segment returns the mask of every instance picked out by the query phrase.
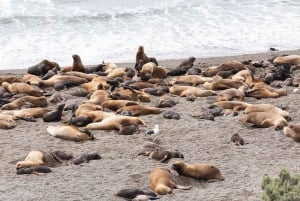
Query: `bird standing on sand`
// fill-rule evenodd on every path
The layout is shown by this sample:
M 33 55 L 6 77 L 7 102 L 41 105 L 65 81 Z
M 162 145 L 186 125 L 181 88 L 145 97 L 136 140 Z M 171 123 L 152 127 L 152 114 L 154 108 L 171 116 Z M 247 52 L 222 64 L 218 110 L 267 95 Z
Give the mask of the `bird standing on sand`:
M 151 135 L 149 136 L 153 135 L 157 135 L 159 132 L 159 126 L 157 123 L 154 128 L 155 129 L 151 129 L 147 131 L 146 131 L 145 135 Z

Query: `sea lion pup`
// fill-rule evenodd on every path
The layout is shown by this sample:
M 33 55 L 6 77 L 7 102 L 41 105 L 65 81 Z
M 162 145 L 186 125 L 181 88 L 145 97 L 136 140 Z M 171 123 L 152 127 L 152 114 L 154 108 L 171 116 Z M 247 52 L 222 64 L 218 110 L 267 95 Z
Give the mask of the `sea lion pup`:
M 287 63 L 291 65 L 299 65 L 300 63 L 300 55 L 287 55 L 289 56 L 284 56 L 275 58 L 273 62 L 276 64 L 282 64 Z
M 218 94 L 214 91 L 210 90 L 204 90 L 196 87 L 188 86 L 181 86 L 175 85 L 171 87 L 170 86 L 169 92 L 176 95 L 180 95 L 181 97 L 185 97 L 189 95 L 192 95 L 196 97 L 204 97 L 217 95 Z
M 241 63 L 237 61 L 231 61 L 227 62 L 218 66 L 209 67 L 205 69 L 205 70 L 202 74 L 207 77 L 211 77 L 217 74 L 221 71 L 229 71 L 234 70 L 234 69 L 238 71 L 246 69 L 245 68 L 245 66 Z
M 161 96 L 169 92 L 169 87 L 165 86 L 161 86 L 159 87 L 149 88 L 143 89 L 143 91 L 151 95 L 157 96 Z
M 129 87 L 130 88 L 119 88 L 111 93 L 112 100 L 113 99 L 124 100 L 137 101 L 146 102 L 150 102 L 150 95 L 147 93 L 143 91 L 141 91 L 135 90 Z
M 254 112 L 270 112 L 278 114 L 285 118 L 285 119 L 290 120 L 291 120 L 291 116 L 289 112 L 285 111 L 280 108 L 270 104 L 249 104 L 245 109 L 244 113 L 247 114 Z
M 240 101 L 244 101 L 244 97 L 246 96 L 244 91 L 245 89 L 245 87 L 243 86 L 238 89 L 234 88 L 226 89 L 222 91 L 219 93 L 218 94 L 216 99 L 217 103 L 219 101 L 230 101 L 235 99 L 236 98 Z
M 12 75 L 0 75 L 0 87 L 2 83 L 5 82 L 11 83 L 18 82 L 22 82 L 20 78 Z
M 168 161 L 172 158 L 184 158 L 183 154 L 177 151 L 172 152 L 172 151 L 161 150 L 157 150 L 152 152 L 149 154 L 149 159 L 153 159 L 159 161 L 163 163 L 163 162 L 167 162 Z
M 137 124 L 127 124 L 129 125 L 125 125 L 122 127 L 121 128 L 118 133 L 120 134 L 118 135 L 131 135 L 137 133 L 139 133 L 139 128 Z
M 171 97 L 167 96 L 164 96 L 160 98 L 157 106 L 155 106 L 159 108 L 172 107 L 177 104 Z
M 28 68 L 27 73 L 34 75 L 36 75 L 42 77 L 50 70 L 58 70 L 58 71 L 60 70 L 60 66 L 55 62 L 52 62 L 48 60 L 42 60 L 41 62 L 33 66 Z
M 97 160 L 101 159 L 101 156 L 97 153 L 93 153 L 89 154 L 83 154 L 80 156 L 72 160 L 72 162 L 74 165 L 78 165 L 83 163 L 87 163 L 91 160 Z
M 163 113 L 163 117 L 167 119 L 174 119 L 179 120 L 180 118 L 180 117 L 179 113 L 169 110 L 164 112 Z
M 36 174 L 38 175 L 40 173 L 48 173 L 53 171 L 49 168 L 49 167 L 41 165 L 37 165 L 39 166 L 27 167 L 29 168 L 23 168 L 17 169 L 17 174 Z
M 17 94 L 24 93 L 22 94 L 27 94 L 33 96 L 41 96 L 43 95 L 43 91 L 37 87 L 35 87 L 25 83 L 11 83 L 11 84 L 7 82 L 3 82 L 2 85 L 3 88 L 7 91 L 14 95 Z
M 132 116 L 136 116 L 152 114 L 160 114 L 162 112 L 159 108 L 147 106 L 141 105 L 132 105 L 128 106 L 125 106 L 117 110 L 116 113 L 119 114 L 125 111 L 130 112 L 130 113 Z
M 156 193 L 160 195 L 164 195 L 170 193 L 172 193 L 172 190 L 177 188 L 178 189 L 182 189 L 187 190 L 193 187 L 191 186 L 185 186 L 177 185 L 171 176 L 170 170 L 163 168 L 154 168 L 150 173 L 149 177 L 150 179 L 150 188 Z
M 289 123 L 288 126 L 284 127 L 283 130 L 285 136 L 290 137 L 295 141 L 298 142 L 300 142 L 300 125 L 296 124 L 293 124 Z
M 88 130 L 121 130 L 124 125 L 126 126 L 130 124 L 136 124 L 146 126 L 148 125 L 141 119 L 136 117 L 124 116 L 114 116 L 112 117 L 106 118 L 101 121 L 102 122 L 91 123 L 86 126 Z
M 189 85 L 196 86 L 200 84 L 202 84 L 206 82 L 213 82 L 214 80 L 213 78 L 209 77 L 205 77 L 198 75 L 185 75 L 183 76 L 179 76 L 172 79 L 169 83 L 171 85 L 178 84 L 178 83 L 182 84 L 183 83 L 187 83 Z
M 236 145 L 238 146 L 243 145 L 244 145 L 244 141 L 242 137 L 241 137 L 236 133 L 237 134 L 233 134 L 231 138 L 231 142 Z
M 14 117 L 29 118 L 42 118 L 44 114 L 52 110 L 48 109 L 48 108 L 35 107 L 37 108 L 26 108 L 18 110 L 10 110 L 2 111 L 3 114 L 13 115 Z
M 105 90 L 109 89 L 110 86 L 104 78 L 100 77 L 96 77 L 94 78 L 89 82 L 81 84 L 80 87 L 85 89 L 89 92 L 93 92 L 97 90 Z
M 125 100 L 106 100 L 100 105 L 104 108 L 106 108 L 113 111 L 116 111 L 126 106 L 134 105 L 138 105 L 138 103 L 133 101 Z
M 33 96 L 29 96 L 25 95 L 25 96 L 19 98 L 15 100 L 10 103 L 6 104 L 1 107 L 1 109 L 5 110 L 9 110 L 20 109 L 25 106 L 26 107 L 45 107 L 48 105 L 46 97 L 42 96 L 38 97 Z
M 48 101 L 51 103 L 55 104 L 64 100 L 64 99 L 61 93 L 57 92 L 53 93 L 50 97 Z
M 210 82 L 206 82 L 203 84 L 204 88 L 208 89 L 209 90 L 221 90 L 233 88 L 238 88 L 247 85 L 243 82 L 239 81 L 235 81 L 231 79 L 222 79 L 220 80 L 215 81 L 208 83 Z
M 244 123 L 248 123 L 255 124 L 253 125 L 259 127 L 263 128 L 267 128 L 273 126 L 275 130 L 279 130 L 288 125 L 288 123 L 286 119 L 280 115 L 276 113 L 270 112 L 253 112 L 242 116 L 239 120 L 239 121 Z
M 145 156 L 149 156 L 151 152 L 156 151 L 163 150 L 163 148 L 158 144 L 153 142 L 147 141 L 146 140 L 142 146 L 142 150 L 141 148 L 137 153 L 137 156 L 141 155 Z
M 188 70 L 186 74 L 189 75 L 200 75 L 202 71 L 201 69 L 194 66 Z
M 191 116 L 198 119 L 204 119 L 214 121 L 214 117 L 223 115 L 224 114 L 222 109 L 219 107 L 215 105 L 212 105 L 207 108 L 201 108 L 201 111 L 200 112 L 196 112 L 193 114 Z
M 14 119 L 14 116 L 13 115 L 3 114 L 0 113 L 0 129 L 11 129 L 15 127 L 17 125 Z
M 244 110 L 246 107 L 250 105 L 250 104 L 245 102 L 239 101 L 222 101 L 218 102 L 215 102 L 214 105 L 218 105 L 216 106 L 223 108 L 223 112 L 225 109 L 229 109 L 232 110 L 233 115 L 234 114 L 238 111 L 240 110 Z
M 172 169 L 173 169 L 179 173 L 177 174 L 184 176 L 193 178 L 199 180 L 209 180 L 213 179 L 218 180 L 224 180 L 224 178 L 221 172 L 218 168 L 211 164 L 201 163 L 203 164 L 189 164 L 183 161 L 177 161 L 172 164 Z
M 26 83 L 30 85 L 34 85 L 39 86 L 40 83 L 42 79 L 39 77 L 35 75 L 29 74 L 25 74 L 22 78 L 22 82 Z
M 83 102 L 87 103 L 91 103 L 95 104 L 100 105 L 104 102 L 111 99 L 110 95 L 109 94 L 109 93 L 104 90 L 97 90 L 93 92 L 92 93 L 89 99 L 89 100 Z
M 46 122 L 60 121 L 61 119 L 61 118 L 65 104 L 64 103 L 59 105 L 58 106 L 56 109 L 56 110 L 48 112 L 43 115 L 43 121 Z
M 123 197 L 121 198 L 129 199 L 131 200 L 135 198 L 139 195 L 147 195 L 155 198 L 156 197 L 158 196 L 153 192 L 148 190 L 143 190 L 136 188 L 129 188 L 127 189 L 123 189 L 117 192 L 119 193 L 116 193 L 116 196 Z
M 72 125 L 62 124 L 55 126 L 48 126 L 47 131 L 52 136 L 66 140 L 74 141 L 76 142 L 88 140 L 93 140 L 95 139 L 93 135 L 87 129 L 81 130 L 77 127 Z

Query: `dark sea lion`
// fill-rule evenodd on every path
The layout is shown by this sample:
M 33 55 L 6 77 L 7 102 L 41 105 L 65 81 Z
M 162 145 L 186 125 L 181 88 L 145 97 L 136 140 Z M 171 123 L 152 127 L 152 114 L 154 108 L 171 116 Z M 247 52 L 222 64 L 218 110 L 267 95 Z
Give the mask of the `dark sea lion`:
M 163 117 L 167 119 L 174 119 L 179 120 L 180 118 L 180 117 L 179 113 L 172 111 L 168 110 L 168 111 L 163 112 Z
M 118 196 L 126 199 L 130 199 L 130 200 L 135 198 L 136 196 L 141 195 L 148 195 L 154 197 L 158 196 L 153 192 L 153 191 L 137 189 L 138 188 L 129 188 L 131 189 L 127 188 L 129 189 L 124 189 L 120 190 L 117 194 L 116 192 L 116 196 Z
M 60 70 L 60 69 L 59 65 L 55 62 L 52 62 L 48 60 L 42 60 L 41 62 L 33 66 L 28 68 L 27 73 L 43 77 L 49 70 Z
M 213 179 L 220 180 L 224 180 L 224 178 L 221 173 L 221 172 L 218 168 L 211 164 L 205 164 L 207 163 L 199 164 L 189 164 L 183 161 L 177 161 L 172 164 L 172 169 L 173 169 L 179 173 L 177 174 L 184 176 L 189 177 L 200 180 L 209 180 Z
M 79 116 L 77 117 L 71 117 L 70 121 L 68 123 L 79 127 L 83 127 L 93 122 L 93 119 L 87 116 Z
M 244 145 L 244 141 L 242 137 L 241 137 L 236 133 L 237 134 L 233 134 L 231 138 L 231 142 L 234 143 L 234 144 L 239 146 L 240 145 Z
M 164 162 L 166 162 L 172 158 L 184 158 L 183 154 L 177 151 L 171 152 L 173 151 L 158 150 L 151 152 L 149 155 L 149 159 L 152 159 L 157 160 L 163 163 Z
M 149 177 L 150 179 L 150 188 L 156 193 L 162 195 L 164 195 L 172 192 L 173 189 L 182 189 L 187 190 L 191 188 L 191 186 L 182 186 L 175 183 L 171 176 L 170 170 L 163 168 L 154 168 L 150 173 Z
M 73 159 L 72 163 L 75 165 L 78 165 L 82 163 L 87 163 L 91 160 L 97 160 L 101 159 L 101 156 L 99 154 L 95 153 L 90 153 L 92 154 L 83 154 L 80 156 L 74 159 Z
M 64 103 L 59 105 L 58 106 L 56 109 L 57 110 L 51 111 L 49 112 L 44 114 L 43 117 L 44 122 L 48 122 L 59 121 L 61 120 L 61 118 L 65 104 Z
M 143 91 L 151 95 L 157 96 L 161 96 L 169 92 L 169 87 L 165 86 L 160 86 L 162 87 L 148 88 L 144 89 Z
M 184 75 L 189 69 L 193 67 L 194 61 L 197 59 L 194 57 L 189 57 L 188 59 L 184 60 L 174 69 L 170 70 L 167 74 L 169 76 L 175 76 Z
M 39 166 L 34 166 L 26 168 L 17 169 L 17 174 L 32 174 L 47 173 L 52 172 L 52 171 L 49 167 L 41 165 L 37 165 Z
M 158 105 L 156 106 L 159 108 L 172 107 L 177 104 L 176 103 L 173 99 L 170 98 L 172 97 L 164 96 L 160 98 L 159 101 Z
M 139 133 L 139 129 L 137 124 L 128 124 L 130 125 L 125 125 L 122 127 L 121 128 L 119 131 L 119 135 L 131 135 L 135 133 Z

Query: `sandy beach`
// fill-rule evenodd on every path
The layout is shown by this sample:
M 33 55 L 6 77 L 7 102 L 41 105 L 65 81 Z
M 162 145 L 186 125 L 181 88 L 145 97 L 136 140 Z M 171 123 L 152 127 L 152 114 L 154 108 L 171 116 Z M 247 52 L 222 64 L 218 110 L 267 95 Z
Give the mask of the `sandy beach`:
M 167 163 L 161 163 L 143 156 L 133 157 L 147 138 L 144 134 L 147 129 L 140 126 L 140 133 L 127 136 L 118 135 L 117 131 L 107 131 L 93 130 L 96 141 L 76 142 L 62 140 L 49 135 L 46 130 L 47 126 L 60 124 L 58 123 L 46 123 L 41 119 L 37 119 L 37 122 L 27 122 L 18 120 L 15 128 L 7 130 L 0 129 L 0 169 L 1 173 L 0 200 L 92 200 L 124 200 L 114 195 L 123 188 L 138 188 L 150 190 L 149 185 L 149 172 L 155 167 L 162 167 L 169 168 L 176 159 L 172 159 Z M 238 119 L 242 112 L 237 116 L 224 116 L 216 117 L 214 121 L 196 119 L 190 116 L 203 107 L 207 107 L 215 102 L 215 96 L 198 98 L 193 102 L 187 101 L 185 97 L 178 96 L 173 99 L 179 102 L 172 109 L 180 114 L 181 119 L 177 120 L 163 118 L 162 114 L 140 116 L 151 128 L 158 123 L 160 127 L 160 133 L 157 137 L 162 147 L 168 150 L 179 150 L 184 156 L 184 160 L 189 163 L 211 163 L 218 166 L 226 180 L 210 183 L 176 175 L 172 171 L 172 176 L 178 184 L 194 186 L 189 190 L 174 189 L 172 194 L 160 196 L 160 200 L 167 201 L 197 200 L 216 201 L 257 201 L 262 200 L 261 180 L 265 174 L 276 176 L 282 168 L 289 170 L 292 174 L 300 172 L 299 161 L 300 148 L 298 143 L 284 136 L 282 130 L 276 131 L 272 128 L 250 128 L 239 122 Z M 98 152 L 103 158 L 79 165 L 71 165 L 53 168 L 51 173 L 39 175 L 17 175 L 14 161 L 24 158 L 32 150 L 40 150 L 47 151 L 60 150 L 77 155 L 84 153 Z M 293 93 L 294 87 L 287 87 L 288 95 L 277 98 L 261 99 L 246 97 L 244 101 L 252 103 L 268 103 L 279 106 L 287 106 L 292 118 L 292 123 L 300 123 L 300 115 L 299 104 L 300 94 Z M 251 54 L 223 57 L 199 58 L 194 63 L 202 68 L 219 64 L 233 60 L 243 61 L 248 60 L 259 61 L 268 59 L 274 56 L 285 54 L 300 54 L 300 50 L 267 53 Z M 61 92 L 67 100 L 66 104 L 79 103 L 87 99 L 69 95 L 76 88 L 71 88 Z M 241 135 L 247 144 L 243 146 L 236 146 L 230 143 L 230 137 L 235 133 Z M 26 69 L 21 70 L 0 70 L 0 75 L 11 74 L 20 76 L 25 73 Z M 162 65 L 173 69 L 181 60 L 157 61 Z M 142 104 L 154 106 L 158 103 L 159 97 L 151 96 L 151 102 Z M 70 117 L 71 111 L 65 111 L 62 118 L 67 121 Z M 122 67 L 134 67 L 133 63 L 117 64 Z M 54 104 L 49 104 L 48 108 L 56 108 Z M 172 110 L 168 108 L 164 110 Z

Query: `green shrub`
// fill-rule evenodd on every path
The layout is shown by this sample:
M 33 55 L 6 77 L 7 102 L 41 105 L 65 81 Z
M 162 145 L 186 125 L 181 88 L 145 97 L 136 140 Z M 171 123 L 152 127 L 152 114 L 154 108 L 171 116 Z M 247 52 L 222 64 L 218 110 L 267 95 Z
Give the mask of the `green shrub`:
M 263 196 L 263 200 L 268 201 L 300 201 L 300 175 L 296 175 L 292 176 L 290 174 L 287 170 L 284 169 L 283 168 L 279 174 L 279 178 L 277 178 L 273 179 L 266 175 L 263 178 L 261 186 L 264 191 Z

